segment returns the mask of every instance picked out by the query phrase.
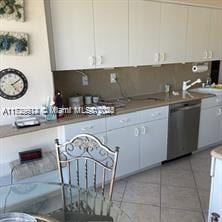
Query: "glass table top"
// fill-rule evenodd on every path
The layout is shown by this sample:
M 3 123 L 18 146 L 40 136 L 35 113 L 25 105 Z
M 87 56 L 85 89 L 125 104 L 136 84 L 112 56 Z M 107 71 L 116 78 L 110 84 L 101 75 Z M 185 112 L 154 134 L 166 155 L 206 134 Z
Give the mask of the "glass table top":
M 54 183 L 24 183 L 13 185 L 0 187 L 0 214 L 15 212 L 25 213 L 34 216 L 39 222 L 43 221 L 62 222 L 90 222 L 94 221 L 98 222 L 102 221 L 125 222 L 131 222 L 130 218 L 116 205 L 112 202 L 105 198 L 100 194 L 93 191 L 83 189 L 70 185 L 62 185 Z

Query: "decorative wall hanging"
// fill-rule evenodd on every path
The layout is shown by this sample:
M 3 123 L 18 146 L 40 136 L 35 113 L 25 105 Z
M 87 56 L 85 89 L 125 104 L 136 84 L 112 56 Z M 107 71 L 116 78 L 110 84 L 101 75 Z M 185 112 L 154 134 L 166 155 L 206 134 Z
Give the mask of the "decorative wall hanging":
M 24 33 L 6 32 L 0 32 L 0 53 L 4 54 L 15 55 L 21 55 L 25 56 L 28 55 L 29 51 L 28 44 L 28 34 Z
M 0 0 L 0 18 L 4 18 L 9 20 L 24 21 L 24 0 Z
M 28 88 L 28 83 L 27 79 L 23 73 L 18 70 L 9 68 L 0 71 L 0 96 L 6 99 L 13 100 L 17 99 L 23 96 L 26 92 Z

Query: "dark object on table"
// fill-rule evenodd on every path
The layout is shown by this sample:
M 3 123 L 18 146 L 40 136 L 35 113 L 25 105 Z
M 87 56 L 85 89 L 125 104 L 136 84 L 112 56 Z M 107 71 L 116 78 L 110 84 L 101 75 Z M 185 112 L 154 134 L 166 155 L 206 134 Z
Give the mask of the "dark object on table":
M 57 116 L 58 120 L 59 118 L 63 118 L 64 116 L 64 112 L 62 112 L 63 105 L 63 101 L 62 94 L 59 90 L 56 90 L 55 97 L 55 105 L 58 109 Z
M 37 160 L 42 159 L 42 153 L 41 149 L 34 149 L 36 150 L 32 150 L 21 152 L 19 152 L 19 157 L 21 165 L 23 163 L 34 161 Z

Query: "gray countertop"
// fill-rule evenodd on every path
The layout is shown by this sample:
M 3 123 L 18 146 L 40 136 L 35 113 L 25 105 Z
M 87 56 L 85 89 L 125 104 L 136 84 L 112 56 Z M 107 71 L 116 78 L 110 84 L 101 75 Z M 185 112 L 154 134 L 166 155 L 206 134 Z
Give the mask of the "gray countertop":
M 119 108 L 116 111 L 116 115 L 124 114 L 128 113 L 157 107 L 166 106 L 172 104 L 189 101 L 201 99 L 210 97 L 214 97 L 216 95 L 209 94 L 205 94 L 190 92 L 184 94 L 180 92 L 180 95 L 176 96 L 163 93 L 159 93 L 140 96 L 130 98 L 125 107 Z M 52 128 L 60 126 L 94 119 L 105 118 L 104 116 L 70 115 L 55 121 L 50 121 L 43 123 L 39 126 L 18 129 L 10 125 L 6 125 L 0 126 L 0 138 L 3 138 L 13 136 L 35 132 L 41 130 Z M 153 98 L 155 99 L 148 99 Z
M 222 146 L 220 146 L 215 149 L 211 151 L 211 156 L 217 159 L 218 159 L 222 160 Z

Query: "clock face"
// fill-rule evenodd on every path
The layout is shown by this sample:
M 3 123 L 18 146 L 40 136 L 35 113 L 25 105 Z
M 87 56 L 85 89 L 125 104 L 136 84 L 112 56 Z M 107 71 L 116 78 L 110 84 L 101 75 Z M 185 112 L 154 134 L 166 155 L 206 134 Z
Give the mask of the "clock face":
M 6 99 L 14 100 L 19 98 L 23 96 L 26 92 L 28 87 L 28 83 L 26 78 L 24 75 L 24 74 L 17 70 L 8 68 L 10 69 L 5 69 L 1 71 L 0 72 L 0 96 L 1 96 Z

